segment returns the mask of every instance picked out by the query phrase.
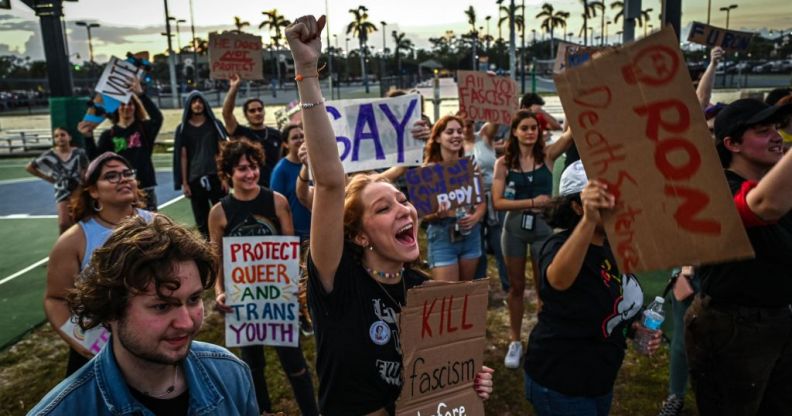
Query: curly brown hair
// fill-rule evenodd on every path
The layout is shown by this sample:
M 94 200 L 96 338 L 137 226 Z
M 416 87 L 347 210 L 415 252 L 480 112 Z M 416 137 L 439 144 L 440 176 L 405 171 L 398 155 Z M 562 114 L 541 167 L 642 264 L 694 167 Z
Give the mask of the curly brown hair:
M 221 180 L 226 181 L 229 187 L 233 186 L 232 179 L 234 168 L 239 162 L 242 156 L 246 156 L 247 160 L 252 163 L 256 163 L 261 169 L 265 164 L 265 156 L 263 148 L 259 143 L 243 137 L 237 140 L 233 140 L 222 142 L 219 153 L 216 158 L 217 167 Z
M 524 110 L 517 111 L 512 119 L 504 155 L 506 165 L 508 169 L 520 169 L 520 154 L 519 141 L 513 133 L 522 121 L 528 118 L 533 118 L 537 123 L 538 129 L 536 142 L 532 148 L 532 153 L 536 163 L 544 163 L 545 157 L 544 131 L 543 124 L 535 112 Z
M 218 259 L 206 241 L 199 235 L 161 215 L 155 215 L 150 223 L 137 216 L 124 220 L 111 235 L 103 246 L 94 251 L 90 264 L 76 281 L 75 288 L 68 293 L 67 298 L 71 311 L 76 315 L 80 326 L 85 330 L 123 318 L 130 298 L 146 291 L 149 284 L 153 283 L 157 294 L 164 297 L 163 290 L 174 291 L 180 287 L 180 281 L 174 277 L 174 264 L 179 261 L 194 261 L 198 269 L 203 289 L 208 289 L 214 284 Z
M 464 122 L 461 118 L 454 115 L 446 115 L 438 120 L 434 125 L 431 132 L 430 138 L 427 140 L 424 151 L 424 164 L 432 163 L 443 162 L 441 154 L 440 137 L 443 132 L 451 121 L 457 121 L 462 128 L 464 126 Z M 459 156 L 460 158 L 464 156 L 464 149 L 460 147 Z

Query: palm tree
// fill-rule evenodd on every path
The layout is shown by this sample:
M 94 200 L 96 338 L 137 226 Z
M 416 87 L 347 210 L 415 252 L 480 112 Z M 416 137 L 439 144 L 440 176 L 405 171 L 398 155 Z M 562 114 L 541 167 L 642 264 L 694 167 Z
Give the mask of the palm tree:
M 499 26 L 506 20 L 509 24 L 509 53 L 510 73 L 513 79 L 515 77 L 516 59 L 515 53 L 516 49 L 516 42 L 515 38 L 516 30 L 520 30 L 524 27 L 524 23 L 522 13 L 523 6 L 516 6 L 514 0 L 511 0 L 509 6 L 500 6 L 500 12 L 506 14 L 499 21 Z
M 541 22 L 541 28 L 550 34 L 550 57 L 552 57 L 554 48 L 554 29 L 558 27 L 566 27 L 566 19 L 571 15 L 567 12 L 561 11 L 555 11 L 553 6 L 549 3 L 542 4 L 541 12 L 536 15 L 535 18 L 543 19 Z
M 235 15 L 234 20 L 234 25 L 236 28 L 235 32 L 241 32 L 244 27 L 249 26 L 250 26 L 250 22 L 244 21 L 239 17 Z
M 496 0 L 496 4 L 498 5 L 499 13 L 498 34 L 498 39 L 502 39 L 501 23 L 503 22 L 502 15 L 502 5 L 504 0 Z
M 624 17 L 624 2 L 622 1 L 618 1 L 618 0 L 611 3 L 610 8 L 614 10 L 618 10 L 618 14 L 617 12 L 613 19 L 614 23 L 618 23 L 619 19 Z
M 414 46 L 411 40 L 406 38 L 405 33 L 398 33 L 395 29 L 392 33 L 392 37 L 395 45 L 394 49 L 397 62 L 397 66 L 399 77 L 402 73 L 402 69 L 401 52 L 403 50 L 411 51 L 414 47 Z
M 472 5 L 468 7 L 464 12 L 471 27 L 469 34 L 472 42 L 472 50 L 471 54 L 472 70 L 476 71 L 478 69 L 476 64 L 476 60 L 477 42 L 478 34 L 476 28 L 476 14 L 475 10 Z
M 644 36 L 646 36 L 646 26 L 644 25 L 648 25 L 650 20 L 650 15 L 649 13 L 653 11 L 653 8 L 649 8 L 647 9 L 641 10 L 640 14 L 638 15 L 637 22 L 640 27 L 644 27 Z
M 599 9 L 601 16 L 601 33 L 600 31 L 601 39 L 601 44 L 600 46 L 604 45 L 605 18 L 605 13 L 606 7 L 604 1 L 596 1 L 590 1 L 589 6 L 593 10 L 592 16 L 596 17 L 597 9 Z
M 280 47 L 280 41 L 283 37 L 282 27 L 284 29 L 292 23 L 282 15 L 278 13 L 277 9 L 273 9 L 268 11 L 263 11 L 262 14 L 266 16 L 266 20 L 265 20 L 259 24 L 258 28 L 262 29 L 266 26 L 271 34 L 274 30 L 275 35 L 271 35 L 272 42 L 275 47 L 279 49 Z
M 365 63 L 367 52 L 366 44 L 367 42 L 369 33 L 377 31 L 376 25 L 368 21 L 368 9 L 362 5 L 355 9 L 350 9 L 349 11 L 353 16 L 353 21 L 348 24 L 346 32 L 348 34 L 353 34 L 358 38 L 360 47 L 360 58 L 361 70 L 366 94 L 370 93 L 368 81 L 368 76 L 366 72 Z

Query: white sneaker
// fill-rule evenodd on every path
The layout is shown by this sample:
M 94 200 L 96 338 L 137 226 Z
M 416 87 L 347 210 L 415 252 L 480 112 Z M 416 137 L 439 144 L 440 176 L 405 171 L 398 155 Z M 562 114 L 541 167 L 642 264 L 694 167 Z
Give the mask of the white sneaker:
M 522 345 L 520 341 L 512 341 L 509 345 L 508 351 L 505 357 L 504 362 L 505 367 L 512 369 L 515 369 L 519 367 L 520 362 L 522 355 Z

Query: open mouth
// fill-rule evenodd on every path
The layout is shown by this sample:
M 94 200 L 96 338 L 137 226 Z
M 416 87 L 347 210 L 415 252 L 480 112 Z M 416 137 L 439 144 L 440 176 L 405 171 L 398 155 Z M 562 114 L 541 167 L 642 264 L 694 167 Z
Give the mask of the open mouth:
M 770 152 L 775 153 L 779 153 L 779 154 L 783 153 L 783 146 L 781 145 L 777 145 L 779 146 L 771 146 L 769 149 Z
M 408 224 L 403 227 L 397 232 L 395 237 L 401 244 L 408 245 L 412 245 L 415 243 L 414 226 L 413 224 Z

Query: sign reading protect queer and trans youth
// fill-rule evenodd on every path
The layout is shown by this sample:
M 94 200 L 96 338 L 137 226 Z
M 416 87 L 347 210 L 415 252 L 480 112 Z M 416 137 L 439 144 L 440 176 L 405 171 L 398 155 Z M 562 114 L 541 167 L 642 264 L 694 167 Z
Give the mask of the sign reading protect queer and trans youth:
M 616 207 L 605 215 L 605 229 L 622 273 L 661 269 L 688 264 L 702 264 L 751 257 L 753 251 L 738 215 L 707 127 L 673 29 L 668 27 L 657 33 L 594 58 L 589 63 L 578 68 L 569 68 L 555 76 L 555 83 L 588 176 L 602 180 L 616 197 Z
M 233 74 L 238 74 L 241 79 L 258 80 L 263 78 L 262 41 L 260 36 L 242 33 L 225 32 L 220 34 L 214 33 L 209 33 L 209 50 L 210 72 L 212 79 L 227 79 Z
M 345 172 L 349 173 L 391 167 L 396 165 L 415 166 L 422 164 L 423 150 L 425 142 L 413 139 L 411 132 L 413 125 L 421 118 L 421 102 L 420 95 L 410 94 L 392 98 L 327 101 L 326 107 L 336 138 L 339 153 Z
M 688 41 L 691 42 L 711 47 L 718 46 L 722 47 L 725 51 L 740 51 L 747 50 L 750 44 L 754 34 L 750 32 L 746 32 L 730 30 L 717 27 L 698 22 L 693 22 L 689 34 Z
M 100 326 L 84 331 L 76 322 L 76 317 L 72 315 L 60 328 L 61 331 L 84 347 L 93 354 L 97 354 L 105 344 L 109 341 L 110 333 L 105 327 Z
M 132 83 L 138 76 L 140 69 L 132 63 L 115 57 L 111 57 L 100 78 L 95 88 L 96 91 L 104 96 L 123 103 L 128 103 L 132 95 L 131 88 Z M 107 110 L 111 112 L 114 110 Z
M 427 283 L 408 291 L 407 302 L 400 315 L 400 336 L 403 354 L 403 383 L 401 395 L 396 404 L 396 416 L 443 416 L 447 415 L 470 416 L 484 414 L 483 403 L 473 388 L 476 376 L 482 367 L 486 328 L 486 312 L 488 300 L 488 283 L 483 281 L 450 283 L 442 282 Z
M 226 347 L 254 345 L 297 346 L 299 337 L 298 320 L 299 309 L 298 304 L 299 261 L 300 257 L 299 237 L 289 236 L 268 236 L 264 237 L 223 237 L 224 280 L 226 291 L 226 304 L 234 311 L 225 315 Z
M 480 203 L 481 199 L 481 191 L 479 178 L 474 175 L 473 163 L 470 159 L 464 158 L 450 164 L 435 164 L 431 166 L 409 169 L 405 174 L 410 200 L 417 210 L 420 217 L 437 211 L 441 203 L 448 205 L 448 209 Z
M 502 77 L 476 71 L 457 71 L 457 80 L 460 112 L 465 118 L 478 121 L 484 121 L 502 124 L 509 124 L 512 115 L 518 108 L 518 92 L 516 82 L 509 77 Z

